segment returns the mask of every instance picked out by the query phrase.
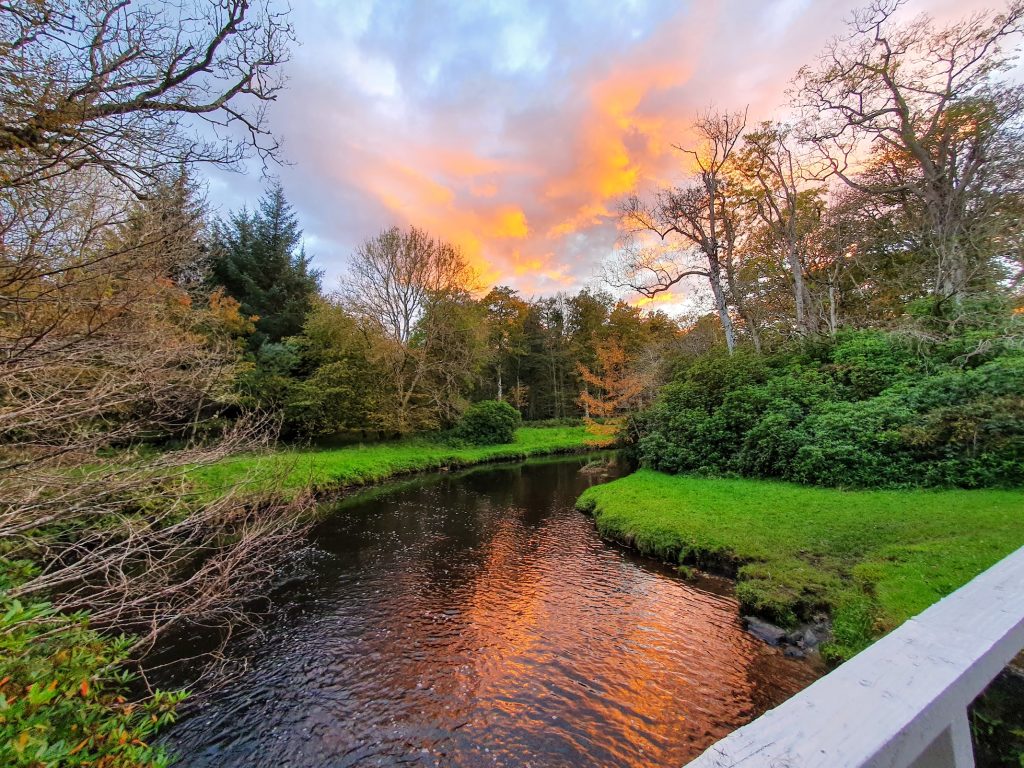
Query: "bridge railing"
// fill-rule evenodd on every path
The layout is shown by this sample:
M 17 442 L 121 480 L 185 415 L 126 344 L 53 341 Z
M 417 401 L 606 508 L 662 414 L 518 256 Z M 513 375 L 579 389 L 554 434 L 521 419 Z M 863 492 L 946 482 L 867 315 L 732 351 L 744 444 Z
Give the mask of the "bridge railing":
M 776 708 L 715 743 L 686 768 L 964 768 L 974 765 L 967 707 L 1024 647 L 1024 551 L 1023 547 Z

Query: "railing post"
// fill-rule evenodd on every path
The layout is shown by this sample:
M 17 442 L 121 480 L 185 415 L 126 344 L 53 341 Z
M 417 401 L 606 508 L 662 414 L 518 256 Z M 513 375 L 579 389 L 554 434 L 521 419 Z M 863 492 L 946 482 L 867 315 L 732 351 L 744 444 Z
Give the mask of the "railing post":
M 971 768 L 975 766 L 969 719 L 965 708 L 955 719 L 925 750 L 912 764 L 909 768 Z
M 974 762 L 967 708 L 1024 646 L 1024 554 L 1023 547 L 904 624 L 775 709 L 714 744 L 690 764 L 692 768 L 973 768 Z

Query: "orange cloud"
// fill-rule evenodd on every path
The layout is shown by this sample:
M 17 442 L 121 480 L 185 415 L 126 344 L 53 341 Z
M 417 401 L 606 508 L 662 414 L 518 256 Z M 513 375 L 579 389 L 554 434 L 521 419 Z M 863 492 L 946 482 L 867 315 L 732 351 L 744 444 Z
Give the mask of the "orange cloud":
M 693 19 L 686 13 L 681 13 L 662 27 L 646 45 L 617 60 L 603 76 L 587 86 L 588 108 L 581 118 L 576 162 L 568 175 L 550 180 L 543 191 L 549 201 L 571 198 L 580 201 L 547 231 L 549 236 L 562 236 L 585 229 L 613 216 L 616 202 L 642 185 L 664 176 L 671 144 L 680 140 L 689 116 L 681 111 L 670 113 L 646 105 L 653 96 L 680 91 L 693 77 L 692 51 L 700 51 L 699 43 L 687 39 L 694 36 Z
M 550 252 L 533 255 L 524 255 L 520 250 L 514 250 L 511 256 L 511 269 L 516 278 L 520 288 L 528 295 L 535 293 L 545 284 L 558 286 L 560 288 L 569 287 L 574 283 L 575 279 L 568 269 L 568 265 L 559 262 L 554 253 Z
M 499 185 L 495 183 L 483 183 L 485 184 L 473 185 L 470 188 L 471 194 L 475 197 L 481 197 L 486 198 L 493 197 L 499 193 Z
M 364 180 L 365 187 L 376 195 L 391 208 L 398 209 L 409 206 L 447 206 L 454 200 L 454 193 L 450 188 L 434 180 L 414 166 L 397 163 L 389 163 L 374 173 L 368 174 Z
M 634 306 L 644 308 L 653 308 L 659 305 L 678 305 L 680 302 L 680 297 L 676 296 L 671 290 L 657 294 L 653 297 L 639 296 L 632 299 L 629 303 Z
M 509 207 L 499 210 L 493 234 L 496 238 L 508 238 L 519 239 L 527 237 L 530 231 L 525 213 L 520 208 Z
M 467 3 L 440 20 L 434 10 L 382 34 L 371 29 L 365 41 L 322 3 L 297 3 L 300 37 L 321 39 L 298 51 L 290 86 L 275 105 L 275 128 L 285 135 L 292 166 L 281 171 L 290 195 L 294 193 L 308 231 L 316 239 L 319 264 L 340 275 L 349 249 L 387 226 L 415 224 L 460 246 L 485 283 L 508 282 L 525 292 L 547 293 L 587 283 L 616 247 L 616 211 L 622 197 L 678 181 L 687 169 L 672 144 L 689 144 L 688 125 L 697 113 L 709 107 L 735 110 L 749 104 L 752 121 L 774 117 L 790 76 L 812 58 L 859 0 L 795 3 L 784 0 L 694 0 L 668 15 L 653 4 L 599 4 L 581 20 L 563 4 L 524 5 L 514 13 L 550 16 L 552 27 L 536 41 L 550 65 L 511 75 L 490 49 L 458 35 L 496 22 Z M 370 93 L 344 67 L 331 69 L 341 46 L 349 46 L 347 62 L 370 58 L 393 63 L 393 83 Z M 924 10 L 961 16 L 961 0 L 918 0 Z M 637 304 L 665 307 L 688 301 L 689 289 Z M 394 19 L 383 12 L 364 21 L 371 25 Z M 423 80 L 422 72 L 442 72 L 436 81 Z
M 607 240 L 598 252 L 581 252 L 577 258 L 587 258 L 590 272 L 615 247 L 614 218 L 619 199 L 664 173 L 673 133 L 684 124 L 683 111 L 669 115 L 646 104 L 652 95 L 683 87 L 692 75 L 692 66 L 678 58 L 678 37 L 685 36 L 689 14 L 682 12 L 642 45 L 636 46 L 599 71 L 581 71 L 576 102 L 565 106 L 569 129 L 549 138 L 530 121 L 508 128 L 500 158 L 455 144 L 459 137 L 436 131 L 414 145 L 369 132 L 356 150 L 360 161 L 347 171 L 359 188 L 371 194 L 395 217 L 424 228 L 459 245 L 484 279 L 495 281 L 511 276 L 522 290 L 548 291 L 580 282 L 580 268 L 560 253 L 565 238 L 610 225 Z

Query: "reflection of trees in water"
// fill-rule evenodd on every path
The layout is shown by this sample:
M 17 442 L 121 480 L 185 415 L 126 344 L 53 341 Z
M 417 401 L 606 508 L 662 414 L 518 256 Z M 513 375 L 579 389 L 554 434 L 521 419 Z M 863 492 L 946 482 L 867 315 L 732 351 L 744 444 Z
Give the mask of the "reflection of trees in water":
M 422 481 L 351 505 L 318 528 L 317 541 L 323 554 L 310 578 L 281 594 L 290 615 L 273 629 L 251 672 L 216 702 L 204 718 L 185 722 L 170 734 L 195 765 L 242 765 L 254 755 L 316 764 L 393 762 L 396 757 L 467 764 L 487 762 L 545 765 L 572 762 L 631 765 L 681 763 L 728 730 L 770 704 L 812 677 L 740 630 L 734 602 L 665 575 L 599 540 L 591 520 L 573 509 L 575 498 L 594 478 L 578 472 L 584 459 L 489 469 Z M 201 748 L 221 739 L 230 744 L 205 764 Z

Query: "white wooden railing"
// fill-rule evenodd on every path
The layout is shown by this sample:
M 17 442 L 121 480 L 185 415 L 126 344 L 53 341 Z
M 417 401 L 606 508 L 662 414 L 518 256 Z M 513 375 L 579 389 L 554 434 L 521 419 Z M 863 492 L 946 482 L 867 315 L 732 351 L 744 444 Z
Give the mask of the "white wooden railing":
M 1024 646 L 1024 551 L 1023 547 L 776 708 L 717 742 L 686 768 L 962 768 L 975 765 L 966 708 Z

